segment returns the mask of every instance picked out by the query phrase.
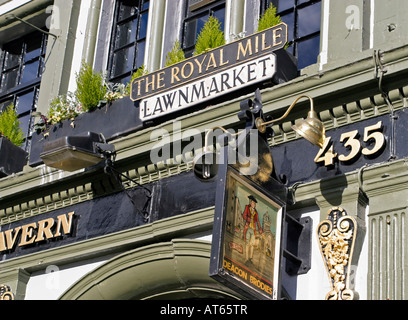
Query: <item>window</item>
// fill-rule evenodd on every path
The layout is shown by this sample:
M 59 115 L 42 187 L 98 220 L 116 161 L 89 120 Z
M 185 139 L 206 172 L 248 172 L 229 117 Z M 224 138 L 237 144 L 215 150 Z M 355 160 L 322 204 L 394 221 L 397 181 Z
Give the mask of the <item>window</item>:
M 29 149 L 29 144 L 32 132 L 32 118 L 31 113 L 36 110 L 36 106 L 41 77 L 44 68 L 47 40 L 47 36 L 40 32 L 35 32 L 4 45 L 1 51 L 0 58 L 0 112 L 4 111 L 7 106 L 14 103 L 26 140 L 24 147 L 25 151 Z
M 118 0 L 116 6 L 112 40 L 111 45 L 111 50 L 109 72 L 109 81 L 119 83 L 126 83 L 130 82 L 131 77 L 134 72 L 143 65 L 144 60 L 147 32 L 149 1 L 144 0 Z
M 195 1 L 189 0 L 186 9 L 183 32 L 183 42 L 182 44 L 185 55 L 188 58 L 192 56 L 194 51 L 197 38 L 200 32 L 204 25 L 208 20 L 211 15 L 216 17 L 220 21 L 222 30 L 224 30 L 225 22 L 225 1 L 201 1 L 202 3 L 206 3 L 210 2 L 210 4 L 202 6 L 201 7 L 196 5 L 194 6 L 190 4 L 194 2 L 197 3 L 200 3 L 200 1 Z
M 263 0 L 261 11 L 263 12 L 271 3 L 277 8 L 277 12 L 288 26 L 288 40 L 290 44 L 288 51 L 298 58 L 298 68 L 301 69 L 317 62 L 317 58 L 320 52 L 320 38 L 321 16 L 321 0 Z

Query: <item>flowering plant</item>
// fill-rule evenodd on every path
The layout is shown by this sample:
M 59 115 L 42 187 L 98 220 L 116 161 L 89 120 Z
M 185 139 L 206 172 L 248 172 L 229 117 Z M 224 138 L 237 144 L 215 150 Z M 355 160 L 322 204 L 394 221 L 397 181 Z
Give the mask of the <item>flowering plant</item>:
M 69 92 L 67 95 L 62 95 L 58 96 L 52 100 L 50 104 L 50 108 L 48 112 L 48 123 L 51 125 L 59 123 L 63 120 L 69 119 L 73 120 L 77 116 L 82 113 L 82 106 L 77 100 L 73 94 Z
M 124 98 L 124 97 L 129 95 L 127 88 L 125 84 L 117 83 L 106 82 L 105 84 L 106 90 L 103 100 L 99 101 L 103 103 L 110 103 L 117 100 Z

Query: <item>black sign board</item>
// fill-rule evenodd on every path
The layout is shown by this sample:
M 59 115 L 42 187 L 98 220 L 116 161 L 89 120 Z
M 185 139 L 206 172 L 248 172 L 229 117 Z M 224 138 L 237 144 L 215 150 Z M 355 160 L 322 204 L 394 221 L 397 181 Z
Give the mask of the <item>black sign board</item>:
M 283 48 L 287 41 L 287 24 L 281 24 L 199 55 L 194 56 L 179 63 L 135 79 L 132 83 L 131 96 L 132 101 L 139 101 L 140 109 L 139 117 L 143 121 L 148 121 L 213 99 L 250 86 L 269 81 L 273 78 L 279 67 L 276 56 L 274 52 Z
M 265 188 L 248 177 L 243 175 L 231 165 L 223 165 L 218 174 L 213 240 L 210 267 L 210 276 L 248 298 L 267 300 L 279 299 L 280 293 L 280 262 L 282 250 L 281 246 L 282 240 L 282 227 L 284 219 L 286 205 L 281 199 L 270 193 L 271 188 Z
M 384 115 L 330 130 L 326 132 L 327 139 L 323 149 L 313 146 L 307 141 L 303 139 L 296 140 L 283 144 L 274 146 L 271 150 L 277 172 L 282 175 L 286 176 L 289 185 L 299 182 L 306 182 L 323 179 L 331 178 L 349 173 L 358 170 L 364 166 L 368 166 L 389 161 L 391 157 L 391 150 L 395 139 L 396 145 L 395 156 L 400 159 L 407 156 L 407 148 L 399 143 L 406 134 L 398 135 L 398 130 L 407 131 L 407 122 L 408 118 L 402 110 L 396 113 L 398 117 L 396 128 L 397 133 L 394 139 L 392 119 L 389 115 Z M 289 158 L 289 155 L 303 155 L 301 156 L 294 156 Z

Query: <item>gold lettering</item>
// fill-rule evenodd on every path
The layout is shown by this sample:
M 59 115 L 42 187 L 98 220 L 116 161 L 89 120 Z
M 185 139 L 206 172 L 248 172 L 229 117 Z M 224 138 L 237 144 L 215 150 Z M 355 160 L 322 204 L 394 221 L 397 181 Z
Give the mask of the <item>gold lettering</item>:
M 5 233 L 7 244 L 7 249 L 9 250 L 13 249 L 16 243 L 16 240 L 20 231 L 21 231 L 21 227 L 17 227 L 17 228 L 9 230 L 5 231 Z M 13 237 L 12 235 L 14 229 L 14 231 L 15 233 Z
M 185 79 L 187 79 L 191 77 L 194 71 L 194 66 L 192 62 L 188 62 L 184 64 L 181 70 L 181 76 Z M 185 68 L 188 64 L 190 67 L 190 72 L 187 76 L 185 73 Z
M 282 34 L 281 33 L 277 34 L 278 31 L 282 31 L 282 28 L 278 28 L 278 29 L 273 30 L 273 45 L 276 46 L 282 44 L 283 42 L 281 38 L 282 38 Z M 281 39 L 280 42 L 277 42 L 277 39 Z
M 253 53 L 252 52 L 252 40 L 250 39 L 248 39 L 246 45 L 246 46 L 244 49 L 243 42 L 240 42 L 238 45 L 237 61 L 238 60 L 240 60 L 240 54 L 241 52 L 244 59 L 247 56 L 248 52 L 249 52 L 250 57 Z
M 54 219 L 50 218 L 50 219 L 43 220 L 39 222 L 38 223 L 38 232 L 36 240 L 36 242 L 44 241 L 44 240 L 53 238 L 54 237 L 51 231 L 51 229 L 54 225 L 55 222 Z M 46 238 L 43 237 L 45 236 Z
M 141 94 L 141 82 L 142 82 L 146 79 L 142 79 L 138 80 L 134 80 L 134 86 L 136 83 L 138 88 L 137 91 L 137 95 L 140 96 Z
M 209 62 L 207 66 L 206 71 L 208 71 L 211 67 L 213 68 L 217 68 L 217 65 L 216 60 L 213 52 L 212 54 L 211 52 Z
M 35 234 L 33 237 L 33 229 L 35 229 L 37 228 L 37 224 L 35 223 L 30 223 L 32 224 L 25 225 L 22 227 L 22 231 L 21 240 L 19 245 L 20 247 L 23 246 L 33 244 L 35 240 Z
M 72 213 L 68 213 L 69 220 L 68 218 L 67 220 L 67 215 L 61 215 L 56 218 L 58 218 L 57 229 L 55 235 L 54 233 L 54 237 L 57 237 L 62 236 L 61 229 L 62 226 L 63 230 L 65 235 L 70 234 L 72 231 L 72 223 L 74 212 L 70 212 Z
M 155 76 L 153 73 L 151 81 L 149 82 L 148 78 L 146 78 L 146 87 L 145 92 L 148 93 L 149 93 L 149 87 L 151 87 L 151 90 L 154 91 L 155 89 Z
M 179 79 L 178 75 L 180 71 L 179 67 L 173 67 L 172 70 L 172 76 L 171 83 L 173 84 L 177 81 L 178 82 L 180 82 L 180 77 Z M 175 80 L 176 78 L 176 81 Z
M 0 232 L 0 252 L 14 249 L 17 244 L 21 247 L 29 245 L 63 235 L 71 234 L 74 212 L 72 212 L 65 215 L 61 215 L 56 218 L 58 218 L 57 229 L 55 235 L 53 235 L 52 230 L 55 224 L 55 220 L 52 218 L 46 219 L 38 222 L 38 229 L 36 222 L 2 232 Z M 18 240 L 21 233 L 20 240 L 18 244 Z
M 266 47 L 266 33 L 263 33 L 262 36 L 262 51 L 264 51 L 270 49 L 271 49 L 272 45 L 268 45 L 270 46 Z
M 4 232 L 0 232 L 0 252 L 7 250 L 5 236 L 4 237 Z
M 229 63 L 229 59 L 227 62 L 224 62 L 224 49 L 221 49 L 220 52 L 220 67 L 221 67 L 228 64 Z
M 250 283 L 254 285 L 260 289 L 271 295 L 272 295 L 273 291 L 272 287 L 271 287 L 268 285 L 257 279 L 251 275 L 250 278 Z
M 196 57 L 196 59 L 194 59 L 194 60 L 199 68 L 199 74 L 202 74 L 202 67 L 207 57 L 207 55 L 205 55 L 202 61 L 201 60 L 201 64 Z
M 256 36 L 255 39 L 256 39 L 255 42 L 255 53 L 258 53 L 259 51 L 259 36 Z
M 248 273 L 237 266 L 225 260 L 224 259 L 223 266 L 228 270 L 229 270 L 237 275 L 242 278 L 246 280 L 248 279 Z
M 157 89 L 160 89 L 165 87 L 165 84 L 161 82 L 165 81 L 164 80 L 163 75 L 164 77 L 165 73 L 163 70 L 162 72 L 158 73 L 157 78 Z

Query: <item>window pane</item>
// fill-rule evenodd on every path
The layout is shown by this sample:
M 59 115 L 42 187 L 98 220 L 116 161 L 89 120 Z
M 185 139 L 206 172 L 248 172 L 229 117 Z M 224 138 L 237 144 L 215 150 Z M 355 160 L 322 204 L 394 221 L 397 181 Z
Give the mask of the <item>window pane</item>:
M 131 47 L 120 50 L 114 54 L 113 63 L 112 74 L 111 72 L 112 77 L 115 77 L 124 73 L 132 71 L 134 59 L 134 53 L 135 49 L 133 46 Z
M 25 56 L 24 57 L 24 62 L 29 61 L 40 56 L 41 54 L 41 49 L 42 37 L 40 36 L 38 37 L 30 38 L 27 43 L 26 52 Z
M 24 65 L 22 73 L 22 77 L 20 83 L 23 84 L 34 80 L 38 78 L 38 73 L 40 61 L 38 60 Z
M 13 88 L 17 85 L 18 73 L 18 69 L 14 69 L 16 70 L 9 71 L 3 74 L 2 78 L 1 87 L 1 91 L 3 91 L 3 92 Z
M 119 10 L 118 21 L 121 21 L 134 15 L 138 13 L 137 2 L 133 0 L 124 0 L 126 1 L 121 1 Z
M 197 31 L 197 20 L 194 20 L 186 22 L 185 27 L 184 46 L 186 48 L 190 47 L 195 45 L 197 34 L 196 29 Z
M 321 3 L 317 3 L 298 10 L 298 27 L 299 37 L 306 36 L 316 32 L 320 31 L 321 19 Z
M 127 76 L 127 77 L 117 79 L 115 82 L 116 83 L 118 83 L 125 84 L 125 85 L 130 83 L 131 79 L 131 76 Z
M 278 9 L 278 10 L 276 11 L 281 12 L 288 9 L 293 9 L 295 5 L 295 0 L 279 0 Z
M 291 14 L 287 14 L 281 17 L 281 20 L 287 24 L 288 28 L 288 41 L 293 41 L 295 38 L 295 17 L 294 13 L 289 13 Z
M 298 45 L 298 68 L 300 69 L 315 63 L 317 62 L 317 58 L 319 54 L 320 48 L 320 36 L 316 36 L 316 37 L 303 41 L 299 42 Z
M 26 137 L 31 134 L 30 129 L 31 118 L 31 114 L 30 114 L 23 117 L 19 118 L 20 123 L 20 127 L 22 130 L 24 134 L 24 137 Z
M 17 97 L 16 109 L 18 114 L 22 114 L 32 110 L 33 109 L 34 99 L 34 90 L 30 92 L 19 96 L 20 97 Z
M 138 20 L 136 19 L 120 25 L 118 25 L 117 30 L 116 43 L 115 48 L 119 48 L 131 43 L 135 41 L 136 37 L 137 27 Z
M 208 15 L 201 17 L 197 19 L 196 33 L 196 37 L 195 41 L 196 40 L 198 36 L 201 32 L 201 31 L 203 28 L 205 24 L 209 19 L 209 15 Z
M 136 64 L 134 69 L 138 69 L 139 68 L 144 64 L 145 48 L 145 41 L 141 41 L 143 42 L 139 42 L 137 46 L 137 51 Z
M 9 51 L 9 48 L 5 49 L 6 53 L 5 58 L 4 70 L 5 70 L 16 67 L 17 66 L 20 64 L 21 52 L 21 45 L 13 47 Z
M 217 18 L 221 24 L 221 30 L 223 30 L 226 28 L 224 27 L 225 21 L 225 8 L 222 8 L 215 11 L 214 10 L 213 16 Z
M 146 37 L 147 33 L 148 15 L 147 13 L 140 15 L 140 27 L 138 39 L 144 39 Z
M 5 100 L 7 101 L 0 102 L 0 113 L 2 113 L 7 107 L 13 103 L 13 100 Z
M 144 1 L 144 2 L 143 6 L 142 11 L 150 9 L 149 8 L 149 1 Z

